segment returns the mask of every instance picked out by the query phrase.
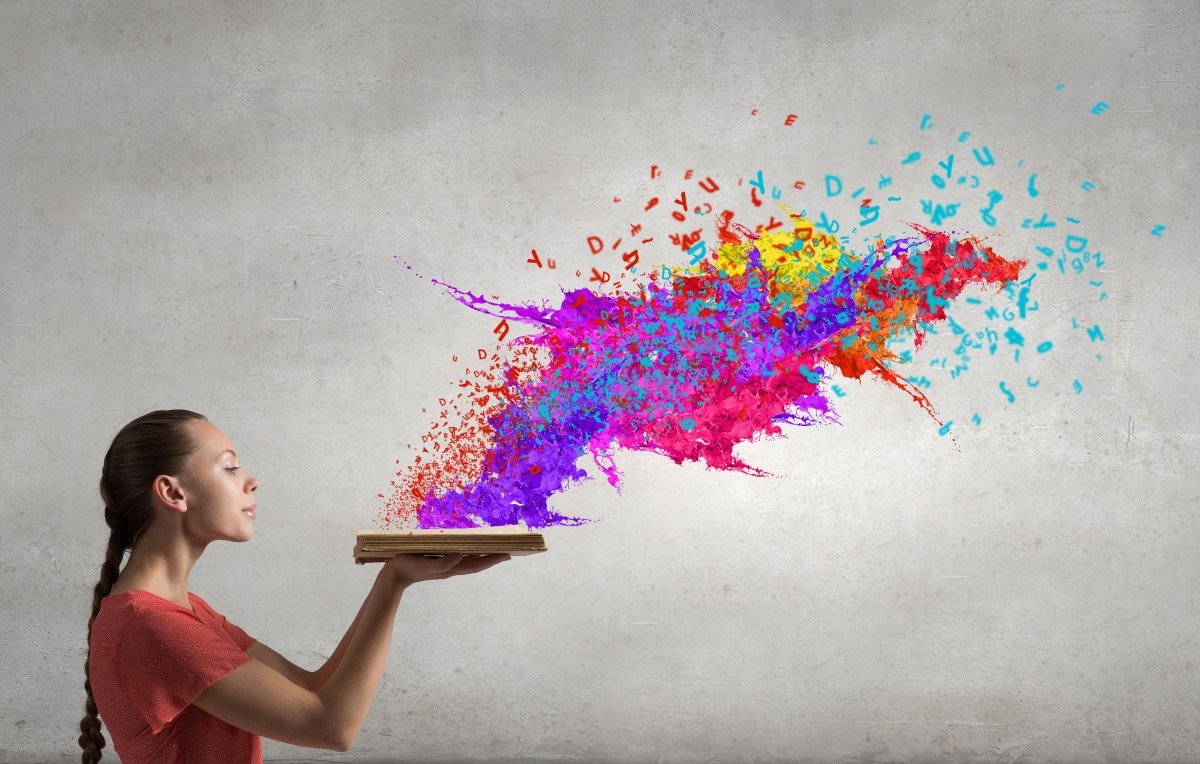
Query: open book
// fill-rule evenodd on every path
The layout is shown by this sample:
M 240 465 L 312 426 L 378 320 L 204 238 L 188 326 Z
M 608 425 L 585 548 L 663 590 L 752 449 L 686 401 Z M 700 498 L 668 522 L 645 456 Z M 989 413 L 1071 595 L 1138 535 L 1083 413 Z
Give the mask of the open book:
M 449 554 L 483 554 L 504 553 L 515 556 L 548 551 L 541 533 L 513 530 L 516 526 L 498 528 L 438 529 L 384 532 L 358 530 L 354 553 L 356 564 L 385 561 L 399 554 L 413 553 L 434 556 Z

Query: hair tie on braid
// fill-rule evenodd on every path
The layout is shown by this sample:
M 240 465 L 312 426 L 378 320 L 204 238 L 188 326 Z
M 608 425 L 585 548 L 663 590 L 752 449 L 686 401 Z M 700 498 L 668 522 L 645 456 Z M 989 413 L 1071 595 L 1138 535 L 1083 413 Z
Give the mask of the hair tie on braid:
M 122 524 L 122 519 L 115 511 L 112 507 L 106 504 L 104 511 L 104 515 L 107 526 L 113 531 L 117 531 Z
M 112 510 L 106 507 L 106 521 L 113 535 L 117 535 L 123 538 L 129 538 L 130 522 L 128 516 L 123 513 Z M 107 517 L 111 510 L 112 521 L 109 523 Z

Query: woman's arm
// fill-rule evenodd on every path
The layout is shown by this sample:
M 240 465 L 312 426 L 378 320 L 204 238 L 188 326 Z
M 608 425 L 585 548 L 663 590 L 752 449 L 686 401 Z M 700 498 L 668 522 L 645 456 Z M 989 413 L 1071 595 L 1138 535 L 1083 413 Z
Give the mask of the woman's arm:
M 310 690 L 294 682 L 256 659 L 232 671 L 206 689 L 193 701 L 196 706 L 227 723 L 256 734 L 300 746 L 349 750 L 371 705 L 387 661 L 396 611 L 403 593 L 412 583 L 480 571 L 506 559 L 508 555 L 488 555 L 464 559 L 462 555 L 448 555 L 438 559 L 427 559 L 417 555 L 401 555 L 385 563 L 343 643 L 337 665 L 330 670 L 320 689 Z
M 377 587 L 372 587 L 351 624 L 333 653 L 320 668 L 314 671 L 303 669 L 266 645 L 257 641 L 245 650 L 247 654 L 279 672 L 298 685 L 314 692 L 322 687 L 340 663 L 348 645 L 354 634 L 365 610 L 372 597 L 376 595 Z
M 285 657 L 261 642 L 256 641 L 244 650 L 246 654 L 270 667 L 296 684 L 309 690 L 317 689 L 314 678 L 315 673 L 302 668 L 293 663 Z
M 339 666 L 349 644 L 355 634 L 364 613 L 373 597 L 377 596 L 378 587 L 372 587 L 351 624 L 333 653 L 319 669 L 309 672 L 307 688 L 315 691 L 321 689 Z

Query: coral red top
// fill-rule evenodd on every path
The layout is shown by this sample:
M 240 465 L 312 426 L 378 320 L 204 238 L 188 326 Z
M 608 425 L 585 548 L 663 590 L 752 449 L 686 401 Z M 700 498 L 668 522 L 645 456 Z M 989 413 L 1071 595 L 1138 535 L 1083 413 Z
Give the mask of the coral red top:
M 90 642 L 90 682 L 99 713 L 109 739 L 124 764 L 138 764 L 142 762 L 262 764 L 262 738 L 218 719 L 190 704 L 203 690 L 252 658 L 243 651 L 256 641 L 213 609 L 195 593 L 187 594 L 193 610 L 144 590 L 131 590 L 105 596 L 93 625 Z

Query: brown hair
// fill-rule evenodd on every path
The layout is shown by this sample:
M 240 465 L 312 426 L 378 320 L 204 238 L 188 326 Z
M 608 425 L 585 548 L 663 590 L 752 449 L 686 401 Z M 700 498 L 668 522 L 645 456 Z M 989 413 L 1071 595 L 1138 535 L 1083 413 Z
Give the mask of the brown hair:
M 191 420 L 208 420 L 204 416 L 190 411 L 177 409 L 152 411 L 129 422 L 115 436 L 104 458 L 99 490 L 105 506 L 104 517 L 110 531 L 105 561 L 101 567 L 99 581 L 93 591 L 93 608 L 88 624 L 88 648 L 85 654 L 86 713 L 80 724 L 81 734 L 78 741 L 82 749 L 82 764 L 94 764 L 99 761 L 106 744 L 90 682 L 90 642 L 92 627 L 104 597 L 110 593 L 119 575 L 123 557 L 153 518 L 150 488 L 157 475 L 181 476 L 196 446 L 188 425 Z

